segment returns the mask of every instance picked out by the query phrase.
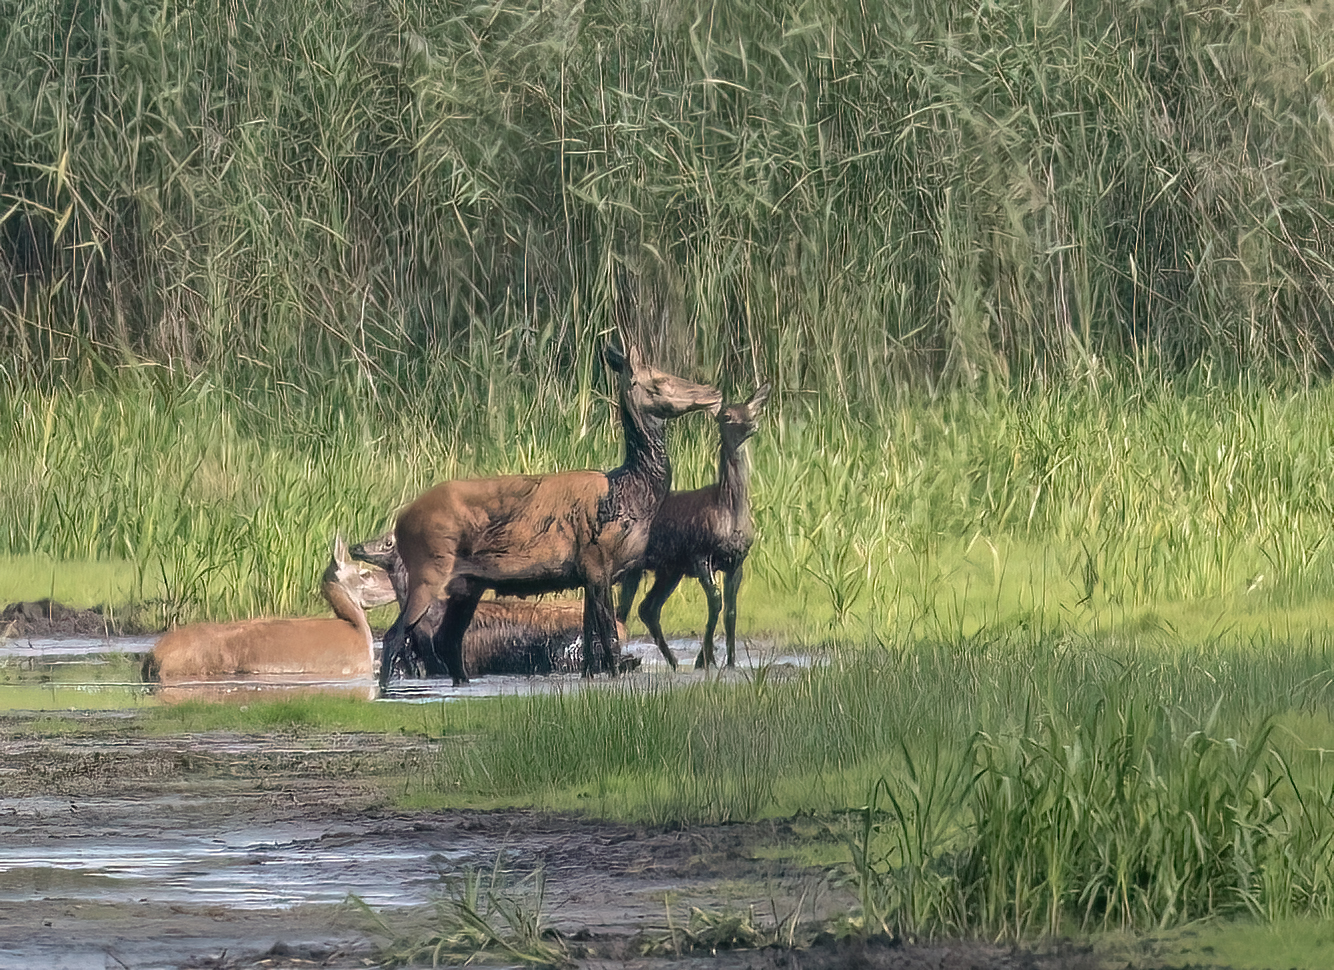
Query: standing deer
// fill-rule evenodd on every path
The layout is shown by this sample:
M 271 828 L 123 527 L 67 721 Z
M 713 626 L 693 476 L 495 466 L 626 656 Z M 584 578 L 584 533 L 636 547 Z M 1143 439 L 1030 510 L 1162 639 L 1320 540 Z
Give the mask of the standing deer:
M 530 601 L 510 598 L 480 601 L 462 642 L 466 667 L 474 674 L 543 674 L 576 670 L 582 667 L 572 648 L 582 640 L 582 605 L 574 601 Z M 386 570 L 401 605 L 406 600 L 407 574 L 397 550 L 393 531 L 350 547 L 351 557 Z M 385 687 L 396 666 L 408 676 L 420 675 L 419 660 L 433 677 L 432 664 L 439 664 L 431 644 L 401 643 L 396 646 L 388 636 L 381 657 L 381 685 Z M 639 661 L 617 658 L 622 667 Z M 618 638 L 624 640 L 625 630 L 618 622 Z
M 696 668 L 715 664 L 713 636 L 721 609 L 724 617 L 728 667 L 735 666 L 735 632 L 738 590 L 742 580 L 744 562 L 754 538 L 749 499 L 749 464 L 744 445 L 757 429 L 759 416 L 771 390 L 767 383 L 758 388 L 748 402 L 723 408 L 716 416 L 720 433 L 719 481 L 703 488 L 668 494 L 653 522 L 644 558 L 638 566 L 626 570 L 622 580 L 618 617 L 624 623 L 645 570 L 654 571 L 654 582 L 640 605 L 639 614 L 663 655 L 674 670 L 679 666 L 663 635 L 659 616 L 664 604 L 686 573 L 696 577 L 708 601 L 708 617 Z M 724 573 L 723 593 L 720 597 L 713 576 L 718 570 Z
M 351 561 L 342 538 L 336 539 L 332 559 L 322 578 L 322 591 L 338 618 L 266 618 L 223 623 L 205 623 L 182 626 L 163 635 L 143 661 L 142 680 L 170 683 L 251 675 L 317 675 L 336 678 L 371 678 L 374 666 L 374 641 L 363 610 L 391 602 L 395 597 L 388 575 L 381 569 Z
M 427 491 L 400 513 L 395 530 L 397 547 L 408 574 L 407 600 L 392 630 L 394 637 L 428 635 L 457 685 L 468 680 L 461 642 L 484 591 L 523 596 L 580 588 L 583 592 L 584 675 L 591 676 L 597 665 L 593 644 L 602 644 L 601 664 L 614 676 L 618 643 L 611 589 L 619 574 L 642 558 L 653 517 L 669 490 L 671 470 L 663 431 L 667 420 L 700 409 L 716 413 L 722 398 L 717 390 L 661 372 L 646 364 L 634 346 L 625 354 L 615 342 L 606 348 L 605 359 L 617 376 L 625 449 L 624 464 L 610 472 L 592 470 L 445 482 Z M 445 604 L 441 616 L 429 613 L 435 603 Z

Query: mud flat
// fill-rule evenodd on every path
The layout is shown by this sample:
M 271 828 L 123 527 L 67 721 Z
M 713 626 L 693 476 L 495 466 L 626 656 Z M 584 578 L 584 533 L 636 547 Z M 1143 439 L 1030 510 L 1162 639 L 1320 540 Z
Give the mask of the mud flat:
M 162 737 L 141 735 L 133 712 L 69 712 L 60 732 L 40 733 L 34 714 L 0 714 L 0 969 L 104 970 L 111 968 L 365 967 L 376 964 L 386 941 L 346 898 L 353 892 L 397 928 L 428 927 L 447 880 L 469 869 L 489 872 L 498 862 L 518 879 L 540 868 L 546 879 L 546 921 L 567 937 L 576 963 L 588 967 L 806 968 L 857 966 L 871 970 L 1057 968 L 1079 970 L 1098 966 L 1086 952 L 1037 953 L 971 943 L 916 946 L 827 942 L 813 948 L 643 954 L 688 920 L 692 905 L 713 913 L 750 913 L 756 925 L 817 919 L 853 909 L 853 898 L 824 871 L 783 861 L 783 848 L 810 836 L 783 822 L 658 830 L 529 811 L 400 811 L 392 806 L 406 779 L 426 777 L 438 753 L 432 740 L 371 735 L 241 735 L 221 732 Z

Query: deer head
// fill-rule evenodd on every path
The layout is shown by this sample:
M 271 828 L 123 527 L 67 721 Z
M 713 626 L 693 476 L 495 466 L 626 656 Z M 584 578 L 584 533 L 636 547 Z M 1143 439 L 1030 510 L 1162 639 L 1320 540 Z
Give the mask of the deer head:
M 395 601 L 396 597 L 388 573 L 377 566 L 355 561 L 350 557 L 347 545 L 339 535 L 335 540 L 333 556 L 322 578 L 322 582 L 327 596 L 334 590 L 341 590 L 362 610 L 369 609 Z
M 721 393 L 712 387 L 693 383 L 656 369 L 644 361 L 637 347 L 632 345 L 626 353 L 618 337 L 608 342 L 604 357 L 617 376 L 623 399 L 632 411 L 665 420 L 697 410 L 706 410 L 715 415 L 723 402 Z
M 721 409 L 716 415 L 724 450 L 733 452 L 750 437 L 754 435 L 758 427 L 759 418 L 770 393 L 770 384 L 766 383 L 759 387 L 748 401 Z

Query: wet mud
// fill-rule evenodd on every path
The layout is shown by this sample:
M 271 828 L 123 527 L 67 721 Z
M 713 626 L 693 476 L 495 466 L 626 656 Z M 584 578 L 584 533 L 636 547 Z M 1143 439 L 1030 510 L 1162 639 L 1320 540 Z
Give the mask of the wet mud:
M 0 710 L 0 970 L 69 970 L 375 966 L 387 953 L 384 929 L 428 939 L 441 901 L 464 873 L 504 870 L 515 883 L 540 870 L 546 883 L 542 914 L 578 967 L 650 970 L 1095 970 L 1102 963 L 1079 948 L 1018 949 L 973 942 L 841 941 L 812 929 L 856 907 L 838 872 L 792 863 L 793 848 L 813 838 L 838 838 L 808 821 L 656 829 L 532 811 L 403 811 L 394 805 L 431 775 L 442 753 L 430 738 L 351 734 L 145 734 L 134 708 L 41 714 Z M 134 686 L 111 684 L 152 640 L 103 641 L 25 639 L 6 646 L 10 674 L 17 682 L 71 676 L 94 697 L 111 699 Z M 695 907 L 709 914 L 737 914 L 772 938 L 776 927 L 802 928 L 803 946 L 730 949 L 695 945 L 683 932 Z M 554 678 L 479 678 L 464 695 L 533 691 L 561 680 Z M 439 684 L 398 684 L 398 702 L 441 700 Z M 659 662 L 652 644 L 629 645 L 651 670 Z M 803 659 L 763 656 L 773 673 Z M 351 896 L 381 918 L 379 928 Z M 228 685 L 231 694 L 255 687 Z
M 588 968 L 810 970 L 850 966 L 870 970 L 1093 970 L 1098 964 L 1085 951 L 1028 951 L 975 943 L 916 945 L 887 941 L 856 943 L 826 939 L 806 947 L 674 952 L 663 944 L 673 926 L 686 926 L 692 906 L 713 913 L 746 913 L 755 926 L 802 925 L 853 910 L 851 893 L 826 871 L 785 862 L 783 848 L 811 836 L 788 822 L 658 829 L 529 811 L 401 811 L 393 804 L 406 779 L 428 777 L 438 751 L 430 739 L 356 735 L 237 735 L 223 732 L 163 737 L 140 735 L 132 713 L 65 713 L 58 733 L 28 714 L 0 714 L 0 969 L 29 968 L 346 967 L 375 966 L 388 942 L 347 898 L 353 893 L 397 928 L 428 928 L 447 881 L 470 869 L 490 872 L 499 864 L 518 879 L 540 869 L 547 884 L 543 915 L 565 939 L 574 963 Z

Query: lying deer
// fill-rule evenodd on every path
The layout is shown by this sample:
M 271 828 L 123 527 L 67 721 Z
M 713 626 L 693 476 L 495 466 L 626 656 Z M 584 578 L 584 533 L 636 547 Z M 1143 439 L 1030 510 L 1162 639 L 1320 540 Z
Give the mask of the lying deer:
M 582 637 L 582 605 L 572 601 L 530 601 L 510 598 L 480 601 L 462 642 L 465 664 L 474 674 L 542 674 L 575 671 L 582 666 L 571 650 Z M 350 547 L 351 557 L 385 570 L 401 605 L 406 599 L 407 573 L 397 550 L 393 531 Z M 438 663 L 432 644 L 400 643 L 396 646 L 388 637 L 381 658 L 381 685 L 385 685 L 396 668 L 408 676 L 420 675 L 419 660 L 429 676 L 438 676 L 446 671 L 436 672 Z M 618 636 L 624 640 L 625 628 L 618 623 Z M 623 668 L 630 660 L 617 658 Z
M 469 680 L 461 643 L 484 591 L 525 596 L 579 588 L 584 592 L 583 621 L 584 674 L 591 677 L 598 665 L 593 644 L 602 644 L 601 666 L 615 675 L 618 644 L 611 590 L 620 573 L 643 557 L 651 521 L 670 488 L 670 467 L 664 433 L 665 421 L 695 410 L 717 411 L 722 399 L 717 390 L 658 371 L 645 363 L 634 346 L 626 353 L 612 343 L 604 355 L 617 377 L 625 447 L 624 464 L 609 473 L 593 470 L 445 482 L 425 492 L 399 515 L 395 531 L 398 551 L 407 570 L 407 600 L 385 641 L 406 636 L 430 638 L 457 686 Z M 444 603 L 441 614 L 431 612 L 435 603 Z
M 686 574 L 696 577 L 708 601 L 708 617 L 696 668 L 715 664 L 713 636 L 721 609 L 724 619 L 728 667 L 735 666 L 736 597 L 742 580 L 744 561 L 752 545 L 754 533 L 749 504 L 749 464 L 744 445 L 757 429 L 759 416 L 771 390 L 767 383 L 758 388 L 748 402 L 723 408 L 716 416 L 720 433 L 719 476 L 715 484 L 691 491 L 669 493 L 652 524 L 645 556 L 638 566 L 627 570 L 622 579 L 618 618 L 625 623 L 644 570 L 654 571 L 654 582 L 640 605 L 639 614 L 663 655 L 674 670 L 679 666 L 663 635 L 660 620 L 661 608 Z M 720 597 L 713 575 L 720 570 L 724 575 L 723 592 Z
M 142 664 L 143 681 L 179 682 L 253 675 L 318 675 L 336 678 L 371 678 L 374 671 L 374 641 L 364 610 L 393 601 L 395 597 L 388 575 L 381 569 L 350 560 L 344 540 L 337 538 L 330 564 L 322 577 L 322 591 L 338 618 L 266 618 L 223 623 L 204 623 L 181 626 L 160 638 Z

